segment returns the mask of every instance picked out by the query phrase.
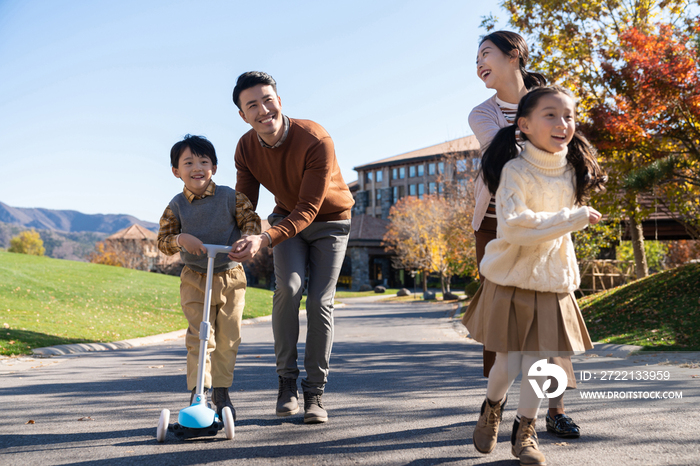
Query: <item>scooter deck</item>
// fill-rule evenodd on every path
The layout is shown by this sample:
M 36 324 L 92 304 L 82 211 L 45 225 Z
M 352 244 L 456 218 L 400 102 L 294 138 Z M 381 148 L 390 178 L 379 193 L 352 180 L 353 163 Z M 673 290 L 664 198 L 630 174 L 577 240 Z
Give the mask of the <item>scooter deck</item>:
M 176 437 L 183 440 L 193 438 L 209 436 L 217 436 L 218 432 L 224 428 L 223 422 L 219 421 L 215 421 L 211 426 L 200 428 L 191 428 L 182 426 L 178 423 L 175 423 L 168 426 L 168 430 L 174 433 Z

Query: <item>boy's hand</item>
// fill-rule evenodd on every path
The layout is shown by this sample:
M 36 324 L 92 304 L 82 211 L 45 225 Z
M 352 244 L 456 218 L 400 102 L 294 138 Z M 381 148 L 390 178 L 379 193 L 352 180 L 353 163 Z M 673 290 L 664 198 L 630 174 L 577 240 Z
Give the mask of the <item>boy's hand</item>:
M 238 262 L 244 262 L 253 258 L 261 248 L 268 245 L 267 235 L 260 235 L 252 235 L 244 237 L 239 240 L 232 245 L 232 249 L 228 255 L 229 259 Z
M 596 210 L 589 206 L 588 205 L 589 221 L 590 225 L 594 225 L 598 223 L 602 217 L 602 214 Z
M 183 233 L 178 236 L 178 242 L 188 253 L 198 255 L 207 253 L 206 249 L 203 245 L 202 241 L 190 234 Z

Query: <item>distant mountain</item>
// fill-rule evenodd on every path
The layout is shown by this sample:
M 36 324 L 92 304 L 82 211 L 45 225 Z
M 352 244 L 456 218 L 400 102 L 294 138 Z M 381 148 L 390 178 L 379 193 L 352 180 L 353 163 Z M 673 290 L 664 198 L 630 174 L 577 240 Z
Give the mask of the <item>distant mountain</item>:
M 55 258 L 82 261 L 86 261 L 90 253 L 95 252 L 95 244 L 109 236 L 107 233 L 93 232 L 63 232 L 52 230 L 35 229 L 40 234 L 45 250 L 46 256 Z M 28 228 L 21 225 L 4 223 L 0 222 L 0 248 L 7 248 L 11 245 L 9 240 Z
M 128 227 L 133 224 L 137 224 L 157 233 L 159 227 L 157 223 L 143 221 L 129 215 L 111 214 L 85 214 L 70 210 L 55 210 L 40 208 L 20 208 L 12 207 L 0 202 L 0 222 L 21 226 L 26 229 L 31 228 L 65 233 L 86 232 L 105 233 L 109 235 Z

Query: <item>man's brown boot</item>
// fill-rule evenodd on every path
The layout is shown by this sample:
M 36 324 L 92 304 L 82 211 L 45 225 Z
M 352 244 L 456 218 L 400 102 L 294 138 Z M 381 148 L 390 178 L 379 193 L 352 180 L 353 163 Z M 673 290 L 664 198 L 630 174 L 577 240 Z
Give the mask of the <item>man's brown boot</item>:
M 299 412 L 297 384 L 297 379 L 291 378 L 284 378 L 278 375 L 279 383 L 279 388 L 276 409 L 276 415 L 280 417 L 284 417 L 293 415 Z
M 503 408 L 506 403 L 507 397 L 500 402 L 492 403 L 487 397 L 483 402 L 479 419 L 473 433 L 473 444 L 478 451 L 485 454 L 491 453 L 495 447 L 497 440 L 499 427 L 502 417 Z
M 544 456 L 538 449 L 538 440 L 535 428 L 535 423 L 536 419 L 531 419 L 521 416 L 520 421 L 515 420 L 511 437 L 512 453 L 516 458 L 519 458 L 521 466 L 543 466 L 547 464 Z

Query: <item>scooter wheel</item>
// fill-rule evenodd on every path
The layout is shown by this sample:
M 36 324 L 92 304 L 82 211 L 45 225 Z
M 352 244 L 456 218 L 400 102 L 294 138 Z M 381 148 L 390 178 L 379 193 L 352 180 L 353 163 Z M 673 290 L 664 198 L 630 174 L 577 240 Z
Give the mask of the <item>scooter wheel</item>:
M 163 409 L 161 413 L 157 429 L 157 433 L 156 438 L 159 443 L 164 442 L 167 434 L 170 416 L 170 413 L 168 409 Z
M 230 440 L 234 438 L 235 433 L 234 428 L 234 421 L 232 413 L 230 408 L 227 406 L 222 409 L 222 415 L 226 437 L 226 438 Z

